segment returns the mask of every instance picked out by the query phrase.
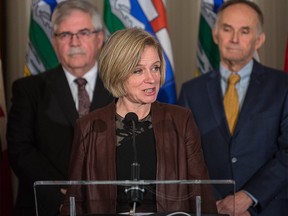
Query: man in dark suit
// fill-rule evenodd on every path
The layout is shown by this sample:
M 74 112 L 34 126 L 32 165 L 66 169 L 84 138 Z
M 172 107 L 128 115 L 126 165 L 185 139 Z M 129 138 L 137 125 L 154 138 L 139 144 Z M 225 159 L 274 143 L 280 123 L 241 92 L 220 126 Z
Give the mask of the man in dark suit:
M 262 65 L 253 59 L 253 53 L 265 42 L 265 35 L 263 31 L 263 15 L 258 6 L 253 2 L 241 0 L 233 0 L 225 2 L 219 12 L 213 31 L 213 38 L 219 48 L 221 61 L 219 70 L 215 70 L 185 83 L 182 87 L 179 99 L 179 104 L 191 108 L 200 130 L 204 155 L 211 179 L 234 179 L 236 183 L 235 206 L 235 215 L 244 216 L 248 215 L 275 216 L 283 216 L 288 214 L 288 76 L 284 72 L 269 68 Z M 218 196 L 217 207 L 219 212 L 233 215 L 234 201 L 230 191 L 217 187 L 216 191 Z M 233 77 L 237 77 L 233 85 Z
M 52 40 L 60 65 L 56 68 L 41 74 L 17 80 L 13 85 L 12 107 L 9 113 L 7 130 L 8 150 L 9 158 L 12 168 L 19 180 L 19 185 L 16 203 L 16 215 L 31 216 L 36 214 L 33 187 L 33 182 L 41 180 L 67 180 L 71 146 L 73 138 L 74 126 L 79 115 L 83 115 L 87 112 L 103 106 L 111 102 L 113 98 L 104 87 L 102 82 L 98 77 L 97 57 L 103 43 L 104 35 L 101 17 L 96 8 L 91 3 L 84 1 L 72 0 L 59 3 L 52 16 L 52 22 L 54 33 Z M 37 197 L 41 200 L 46 215 L 57 215 L 63 194 L 62 195 L 59 188 L 54 190 L 50 189 L 41 192 L 41 197 Z M 77 84 L 74 80 L 78 78 L 84 78 L 86 84 L 84 88 L 85 98 L 87 111 L 83 111 Z

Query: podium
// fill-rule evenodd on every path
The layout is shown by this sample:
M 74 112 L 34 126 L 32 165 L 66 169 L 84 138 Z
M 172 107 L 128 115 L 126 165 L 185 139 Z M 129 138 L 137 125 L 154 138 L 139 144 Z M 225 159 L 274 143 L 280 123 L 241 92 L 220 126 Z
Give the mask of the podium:
M 222 215 L 217 213 L 216 206 L 216 200 L 221 199 L 219 190 L 224 190 L 233 196 L 235 193 L 235 182 L 232 180 L 180 180 L 150 181 L 146 180 L 132 181 L 125 181 L 38 181 L 34 183 L 34 189 L 36 212 L 37 216 L 41 216 L 52 215 L 47 213 L 53 208 L 61 209 L 60 213 L 55 215 L 83 216 L 102 215 L 154 215 L 165 216 L 176 215 L 207 216 Z M 124 195 L 127 194 L 127 209 L 123 208 L 118 209 L 119 203 L 118 198 Z M 136 202 L 130 200 L 131 190 L 133 194 L 144 196 Z M 64 188 L 67 193 L 62 195 L 61 200 L 54 197 L 55 192 L 61 194 Z M 155 208 L 150 208 L 151 204 L 148 200 L 152 200 Z

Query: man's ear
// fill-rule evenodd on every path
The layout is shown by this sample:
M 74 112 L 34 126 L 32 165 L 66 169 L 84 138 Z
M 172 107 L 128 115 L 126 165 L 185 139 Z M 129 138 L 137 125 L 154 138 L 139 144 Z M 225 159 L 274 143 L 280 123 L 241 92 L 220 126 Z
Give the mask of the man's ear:
M 264 32 L 261 32 L 258 37 L 256 41 L 256 47 L 255 45 L 256 50 L 260 48 L 264 43 L 266 38 L 266 36 Z
M 58 57 L 58 53 L 57 44 L 56 37 L 54 36 L 52 36 L 51 40 L 52 46 L 57 57 Z
M 51 40 L 52 44 L 52 46 L 55 52 L 56 46 L 56 40 L 55 36 L 52 36 Z
M 218 31 L 215 26 L 212 28 L 212 35 L 214 43 L 218 45 Z
M 103 45 L 104 41 L 104 36 L 105 38 L 104 33 L 103 31 L 100 32 L 96 34 L 97 39 L 97 43 L 98 49 L 101 49 Z

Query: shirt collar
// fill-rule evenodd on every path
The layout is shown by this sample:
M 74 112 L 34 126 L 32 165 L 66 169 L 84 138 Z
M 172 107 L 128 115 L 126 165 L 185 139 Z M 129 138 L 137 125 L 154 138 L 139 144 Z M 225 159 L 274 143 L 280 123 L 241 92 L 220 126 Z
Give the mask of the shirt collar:
M 253 66 L 253 60 L 252 60 L 242 68 L 236 73 L 241 77 L 240 82 L 251 75 Z M 228 79 L 230 75 L 232 72 L 230 71 L 221 64 L 220 65 L 220 71 L 221 79 L 222 79 L 226 82 L 228 82 Z
M 92 86 L 91 87 L 93 90 L 95 86 L 95 81 L 97 76 L 98 70 L 98 65 L 96 61 L 96 63 L 87 73 L 86 72 L 82 78 L 85 78 L 87 81 L 88 86 Z M 77 78 L 77 77 L 73 75 L 67 70 L 62 66 L 63 69 L 67 79 L 69 86 L 73 84 L 75 79 Z

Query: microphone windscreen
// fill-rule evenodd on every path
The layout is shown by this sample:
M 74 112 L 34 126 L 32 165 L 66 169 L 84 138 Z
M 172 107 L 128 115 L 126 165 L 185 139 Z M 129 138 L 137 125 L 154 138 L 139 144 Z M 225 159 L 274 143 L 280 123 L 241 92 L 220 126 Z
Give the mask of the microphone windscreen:
M 126 114 L 124 120 L 123 121 L 125 125 L 125 122 L 128 126 L 129 123 L 134 121 L 136 124 L 138 122 L 138 118 L 137 114 L 133 112 L 130 112 Z

